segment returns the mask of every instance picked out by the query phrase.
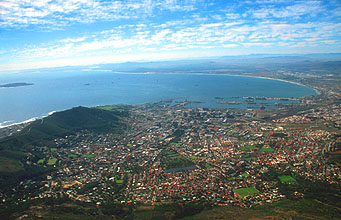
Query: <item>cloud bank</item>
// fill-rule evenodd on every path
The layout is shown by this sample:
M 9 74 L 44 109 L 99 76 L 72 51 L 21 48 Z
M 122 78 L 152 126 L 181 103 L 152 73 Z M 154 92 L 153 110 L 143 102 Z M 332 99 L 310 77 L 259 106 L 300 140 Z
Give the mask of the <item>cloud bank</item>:
M 0 29 L 3 34 L 0 38 L 1 43 L 0 52 L 0 69 L 32 68 L 32 63 L 37 67 L 45 65 L 58 66 L 68 63 L 86 64 L 90 59 L 98 63 L 145 59 L 189 58 L 197 55 L 209 56 L 247 54 L 258 52 L 265 53 L 300 53 L 341 52 L 341 3 L 337 1 L 292 1 L 270 0 L 247 1 L 197 0 L 129 0 L 122 1 L 97 0 L 5 0 L 0 3 Z M 26 34 L 28 38 L 19 38 Z

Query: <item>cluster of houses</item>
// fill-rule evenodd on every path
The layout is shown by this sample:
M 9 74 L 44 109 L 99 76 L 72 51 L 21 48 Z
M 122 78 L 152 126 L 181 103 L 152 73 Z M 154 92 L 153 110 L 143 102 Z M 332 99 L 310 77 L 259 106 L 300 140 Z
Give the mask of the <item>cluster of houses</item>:
M 285 196 L 278 188 L 279 177 L 268 179 L 263 177 L 272 169 L 280 175 L 284 173 L 294 178 L 298 176 L 312 180 L 325 181 L 331 184 L 340 184 L 340 168 L 329 160 L 330 156 L 339 150 L 341 139 L 336 133 L 339 128 L 341 119 L 340 108 L 336 105 L 305 111 L 292 116 L 269 121 L 253 120 L 256 110 L 240 112 L 223 109 L 199 109 L 185 108 L 180 105 L 170 106 L 155 106 L 142 105 L 131 107 L 128 121 L 129 129 L 123 135 L 105 134 L 100 135 L 84 131 L 55 140 L 54 148 L 38 149 L 44 152 L 45 160 L 57 159 L 53 165 L 42 162 L 41 166 L 55 166 L 55 171 L 46 175 L 46 179 L 40 182 L 24 181 L 12 188 L 15 191 L 35 185 L 35 189 L 21 197 L 18 202 L 36 199 L 68 197 L 78 201 L 100 205 L 107 200 L 113 200 L 122 203 L 147 203 L 207 201 L 217 205 L 227 205 L 231 203 L 246 206 L 279 200 Z M 173 157 L 179 160 L 189 160 L 195 169 L 171 171 L 165 169 L 163 159 L 165 150 L 174 152 Z M 6 202 L 6 195 L 1 195 L 2 202 Z M 238 189 L 244 189 L 245 193 L 239 193 Z M 181 131 L 178 137 L 176 131 Z

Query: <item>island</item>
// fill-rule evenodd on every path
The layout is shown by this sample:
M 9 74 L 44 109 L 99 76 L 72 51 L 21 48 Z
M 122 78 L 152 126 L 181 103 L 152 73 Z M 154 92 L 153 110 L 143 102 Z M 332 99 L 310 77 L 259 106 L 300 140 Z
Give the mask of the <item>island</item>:
M 35 85 L 32 83 L 19 82 L 15 83 L 11 83 L 5 84 L 0 85 L 0 88 L 6 88 L 17 87 L 26 86 Z

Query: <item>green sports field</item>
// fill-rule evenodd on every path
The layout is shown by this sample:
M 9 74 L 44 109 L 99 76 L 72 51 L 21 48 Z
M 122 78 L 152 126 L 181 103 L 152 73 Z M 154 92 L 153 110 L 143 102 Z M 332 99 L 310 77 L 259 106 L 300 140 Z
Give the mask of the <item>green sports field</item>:
M 250 196 L 258 194 L 260 192 L 254 187 L 250 187 L 248 188 L 241 188 L 233 190 L 236 193 L 242 198 L 245 198 L 246 196 Z
M 283 176 L 279 176 L 280 181 L 283 183 L 292 183 L 297 181 L 293 178 L 294 177 L 284 175 Z
M 47 165 L 54 165 L 57 161 L 57 159 L 55 158 L 50 158 L 48 161 Z

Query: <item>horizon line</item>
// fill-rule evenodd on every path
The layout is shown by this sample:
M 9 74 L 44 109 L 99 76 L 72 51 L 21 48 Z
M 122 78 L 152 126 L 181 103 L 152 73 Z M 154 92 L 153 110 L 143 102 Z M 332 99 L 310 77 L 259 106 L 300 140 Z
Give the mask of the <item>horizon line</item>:
M 44 61 L 32 63 L 25 63 L 20 67 L 16 64 L 4 64 L 0 65 L 0 73 L 8 71 L 12 71 L 17 72 L 17 71 L 50 69 L 55 68 L 78 67 L 85 67 L 93 65 L 118 64 L 129 63 L 129 62 L 138 63 L 157 62 L 180 61 L 191 60 L 210 59 L 214 59 L 226 57 L 227 58 L 243 57 L 250 56 L 248 57 L 257 56 L 276 56 L 280 57 L 289 56 L 295 56 L 324 55 L 328 55 L 341 56 L 341 52 L 331 52 L 329 53 L 317 52 L 315 53 L 255 53 L 228 55 L 229 54 L 224 55 L 200 56 L 196 56 L 190 57 L 186 56 L 172 57 L 168 58 L 152 56 L 150 60 L 144 59 L 122 59 L 111 60 L 116 57 L 109 56 L 105 57 L 88 57 L 81 58 L 56 60 Z M 90 60 L 95 60 L 95 62 L 90 62 Z M 104 60 L 98 60 L 101 58 Z

